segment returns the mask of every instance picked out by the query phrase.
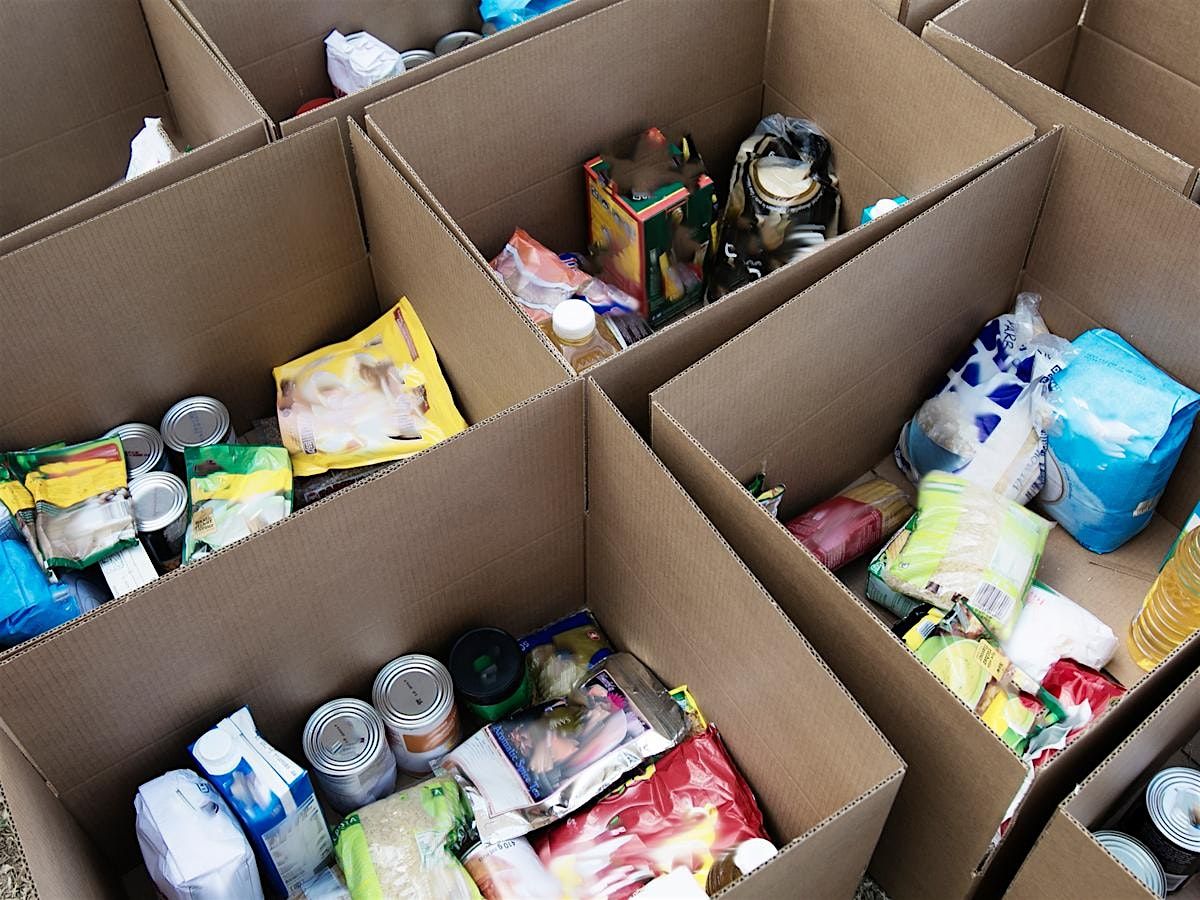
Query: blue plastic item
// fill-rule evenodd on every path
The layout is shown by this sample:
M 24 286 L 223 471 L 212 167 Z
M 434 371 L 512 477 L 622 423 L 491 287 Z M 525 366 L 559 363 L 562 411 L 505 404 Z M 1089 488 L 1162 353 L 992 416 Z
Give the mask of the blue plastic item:
M 1145 529 L 1178 461 L 1200 407 L 1200 394 L 1170 378 L 1116 333 L 1102 328 L 1085 332 L 1072 343 L 1077 354 L 1054 380 L 1050 399 L 1059 416 L 1049 432 L 1046 481 L 1041 497 L 1046 511 L 1086 548 L 1098 554 L 1113 551 Z
M 566 4 L 570 0 L 480 0 L 480 14 L 485 23 L 492 25 L 498 31 L 520 24 L 544 13 Z
M 0 508 L 0 648 L 8 648 L 39 635 L 79 616 L 80 607 L 70 588 L 63 584 L 52 584 L 25 541 L 14 519 Z

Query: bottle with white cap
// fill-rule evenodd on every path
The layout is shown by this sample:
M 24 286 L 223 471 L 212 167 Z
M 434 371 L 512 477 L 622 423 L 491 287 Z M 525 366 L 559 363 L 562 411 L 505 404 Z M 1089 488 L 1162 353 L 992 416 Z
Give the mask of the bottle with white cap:
M 606 320 L 598 320 L 594 310 L 586 301 L 575 298 L 570 298 L 560 302 L 554 309 L 552 319 L 549 323 L 542 323 L 542 328 L 576 372 L 580 372 L 625 349 L 626 345 L 618 331 L 610 327 Z

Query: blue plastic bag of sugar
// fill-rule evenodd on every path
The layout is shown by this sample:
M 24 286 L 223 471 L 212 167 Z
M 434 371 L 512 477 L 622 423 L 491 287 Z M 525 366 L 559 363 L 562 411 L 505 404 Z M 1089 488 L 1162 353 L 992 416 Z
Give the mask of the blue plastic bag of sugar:
M 1058 414 L 1048 436 L 1046 483 L 1040 496 L 1046 512 L 1063 526 L 1084 547 L 1098 554 L 1113 551 L 1145 529 L 1180 457 L 1200 407 L 1200 394 L 1170 377 L 1117 334 L 1104 328 L 1086 331 L 1072 342 L 1077 354 L 1068 366 L 1054 377 L 1051 401 Z

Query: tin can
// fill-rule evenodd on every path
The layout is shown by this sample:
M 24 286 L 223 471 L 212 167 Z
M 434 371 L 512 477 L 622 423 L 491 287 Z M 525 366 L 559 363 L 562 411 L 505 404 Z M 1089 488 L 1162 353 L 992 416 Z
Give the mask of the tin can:
M 205 396 L 195 396 L 179 401 L 165 413 L 160 428 L 162 439 L 166 446 L 180 454 L 185 448 L 234 443 L 236 439 L 227 408 L 218 400 Z
M 475 31 L 453 31 L 440 38 L 436 43 L 434 49 L 434 54 L 439 57 L 469 45 L 483 39 L 483 35 Z
M 382 719 L 399 769 L 407 774 L 419 777 L 430 774 L 431 764 L 446 754 L 460 741 L 460 728 L 452 681 L 448 670 L 437 660 L 423 654 L 409 654 L 396 659 L 384 666 L 375 679 L 372 691 L 372 702 Z
M 463 855 L 462 862 L 478 889 L 484 900 L 555 900 L 563 894 L 557 879 L 551 876 L 526 838 L 519 837 L 493 844 L 477 843 Z
M 1135 804 L 1131 812 L 1129 833 L 1144 844 L 1163 866 L 1168 893 L 1177 890 L 1200 868 L 1200 771 L 1184 767 L 1171 767 L 1161 770 L 1147 785 L 1142 803 Z
M 499 628 L 484 627 L 469 630 L 459 637 L 451 649 L 448 659 L 448 667 L 459 695 L 470 710 L 486 722 L 494 722 L 508 714 L 529 705 L 532 701 L 531 680 L 528 673 L 524 654 L 515 638 Z
M 340 813 L 347 814 L 392 793 L 395 788 L 397 776 L 395 760 L 387 741 L 384 724 L 377 711 L 362 700 L 346 698 L 329 701 L 317 709 L 309 718 L 303 733 L 303 749 L 313 773 L 332 807 Z
M 406 71 L 410 70 L 435 59 L 435 53 L 426 49 L 411 49 L 400 53 L 400 57 L 405 67 Z
M 161 571 L 175 568 L 180 559 L 187 524 L 188 494 L 182 480 L 168 472 L 149 472 L 129 480 L 128 486 L 137 530 L 151 558 Z
M 128 477 L 132 479 L 153 471 L 169 471 L 169 465 L 162 436 L 157 429 L 142 423 L 128 423 L 109 430 L 103 437 L 116 437 L 120 439 L 124 451 Z
M 1133 873 L 1152 893 L 1161 898 L 1165 898 L 1167 889 L 1165 873 L 1157 858 L 1139 841 L 1119 831 L 1104 830 L 1092 833 L 1095 840 L 1115 858 Z

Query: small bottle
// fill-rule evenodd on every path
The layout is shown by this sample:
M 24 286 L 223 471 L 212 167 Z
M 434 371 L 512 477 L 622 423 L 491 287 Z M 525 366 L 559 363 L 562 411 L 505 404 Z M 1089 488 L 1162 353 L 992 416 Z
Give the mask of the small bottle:
M 1163 568 L 1131 624 L 1128 645 L 1133 658 L 1142 669 L 1149 671 L 1200 628 L 1200 528 L 1195 528 L 1182 536 L 1175 552 Z
M 542 323 L 543 330 L 577 373 L 582 371 L 617 353 L 624 348 L 624 343 L 604 320 L 598 321 L 594 309 L 587 302 L 573 298 L 562 301 L 556 306 L 550 323 Z

